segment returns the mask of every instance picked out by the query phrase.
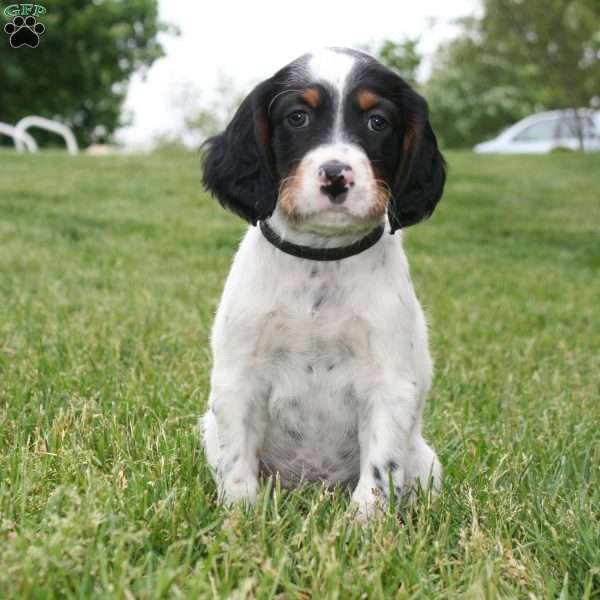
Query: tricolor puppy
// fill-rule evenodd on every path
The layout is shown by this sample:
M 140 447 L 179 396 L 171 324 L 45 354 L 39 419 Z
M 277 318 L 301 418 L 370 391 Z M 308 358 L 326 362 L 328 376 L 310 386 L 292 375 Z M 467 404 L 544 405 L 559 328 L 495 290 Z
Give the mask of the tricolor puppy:
M 304 55 L 258 85 L 243 102 L 225 131 L 209 140 L 204 162 L 204 183 L 221 203 L 257 227 L 249 228 L 234 259 L 217 313 L 212 334 L 213 366 L 209 407 L 202 421 L 205 452 L 224 501 L 255 500 L 261 476 L 278 476 L 284 488 L 311 482 L 348 487 L 362 514 L 369 514 L 379 500 L 384 504 L 391 494 L 409 497 L 417 484 L 439 486 L 441 465 L 421 434 L 421 415 L 433 374 L 425 318 L 414 292 L 399 230 L 431 215 L 443 191 L 446 168 L 429 121 L 426 102 L 400 77 L 363 52 L 335 48 Z

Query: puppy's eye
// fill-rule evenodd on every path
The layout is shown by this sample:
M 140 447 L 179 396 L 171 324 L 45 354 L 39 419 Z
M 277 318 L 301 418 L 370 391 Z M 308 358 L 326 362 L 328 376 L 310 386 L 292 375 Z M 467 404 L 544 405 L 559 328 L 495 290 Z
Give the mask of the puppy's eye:
M 388 123 L 385 118 L 379 115 L 373 115 L 369 117 L 368 124 L 369 129 L 375 132 L 380 132 L 384 130 L 388 127 Z
M 286 119 L 289 125 L 295 128 L 300 128 L 305 127 L 309 124 L 310 120 L 308 113 L 304 111 L 294 111 L 287 116 Z

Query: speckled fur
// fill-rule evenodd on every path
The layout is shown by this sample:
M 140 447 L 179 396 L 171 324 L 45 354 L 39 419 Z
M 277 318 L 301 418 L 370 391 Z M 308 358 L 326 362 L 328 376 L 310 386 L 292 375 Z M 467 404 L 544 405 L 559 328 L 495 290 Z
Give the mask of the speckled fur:
M 331 486 L 337 483 L 354 489 L 353 497 L 367 513 L 372 508 L 379 488 L 387 496 L 389 472 L 396 492 L 409 490 L 418 480 L 425 487 L 431 474 L 438 483 L 441 472 L 434 453 L 421 438 L 421 415 L 432 374 L 424 316 L 413 289 L 399 234 L 384 236 L 378 244 L 361 254 L 337 263 L 315 263 L 286 255 L 269 244 L 255 227 L 248 231 L 231 269 L 217 313 L 212 337 L 214 362 L 209 409 L 203 420 L 208 457 L 227 500 L 256 498 L 259 470 L 267 474 L 278 473 L 285 488 L 295 486 L 304 481 L 321 481 Z M 382 477 L 374 477 L 374 466 Z

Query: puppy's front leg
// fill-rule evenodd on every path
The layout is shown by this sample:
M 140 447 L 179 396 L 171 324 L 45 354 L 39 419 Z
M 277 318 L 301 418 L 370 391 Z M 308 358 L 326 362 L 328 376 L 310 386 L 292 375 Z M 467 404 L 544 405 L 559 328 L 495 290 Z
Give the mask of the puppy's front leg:
M 368 517 L 379 503 L 383 506 L 389 499 L 390 490 L 398 498 L 402 497 L 405 480 L 409 441 L 417 419 L 417 387 L 411 382 L 398 381 L 391 385 L 381 385 L 371 393 L 361 408 L 359 415 L 360 471 L 358 484 L 352 495 L 352 500 L 358 505 L 359 517 Z
M 262 390 L 260 384 L 252 379 L 252 374 L 214 367 L 212 380 L 208 414 L 205 418 L 205 442 L 209 460 L 212 464 L 220 495 L 228 505 L 238 500 L 245 500 L 252 503 L 256 500 L 258 490 L 259 452 L 263 442 L 267 418 L 266 405 L 266 395 L 268 390 Z M 212 436 L 216 448 L 210 448 L 209 431 L 211 419 L 216 435 Z M 210 460 L 211 450 L 214 460 Z

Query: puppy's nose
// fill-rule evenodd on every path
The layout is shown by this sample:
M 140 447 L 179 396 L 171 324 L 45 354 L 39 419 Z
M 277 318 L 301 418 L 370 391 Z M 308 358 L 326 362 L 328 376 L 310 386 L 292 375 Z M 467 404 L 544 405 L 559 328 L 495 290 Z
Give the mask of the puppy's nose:
M 319 177 L 322 181 L 324 179 L 323 183 L 336 183 L 340 178 L 344 178 L 344 169 L 352 170 L 350 166 L 337 160 L 333 160 L 322 164 L 319 169 Z
M 321 191 L 327 195 L 333 203 L 341 204 L 346 198 L 348 189 L 348 185 L 353 185 L 354 181 L 354 175 L 351 166 L 336 160 L 332 160 L 322 164 L 319 168 L 318 175 L 319 182 L 321 183 Z

